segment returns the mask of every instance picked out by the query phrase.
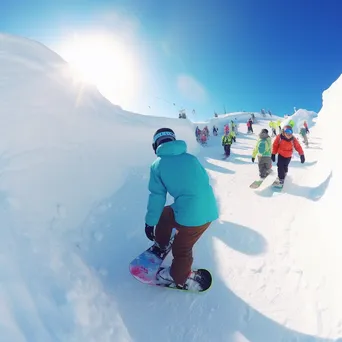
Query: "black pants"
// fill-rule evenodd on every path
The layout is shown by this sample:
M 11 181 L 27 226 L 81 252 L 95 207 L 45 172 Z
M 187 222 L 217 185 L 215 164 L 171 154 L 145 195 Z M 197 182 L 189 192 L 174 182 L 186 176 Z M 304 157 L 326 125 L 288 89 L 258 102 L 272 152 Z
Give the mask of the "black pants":
M 288 171 L 288 165 L 290 164 L 291 158 L 292 157 L 286 158 L 278 154 L 278 159 L 277 163 L 278 171 L 278 177 L 280 180 L 284 180 L 285 176 L 285 175 Z
M 225 154 L 228 158 L 230 155 L 230 149 L 231 145 L 227 144 L 229 145 L 224 145 L 224 148 Z

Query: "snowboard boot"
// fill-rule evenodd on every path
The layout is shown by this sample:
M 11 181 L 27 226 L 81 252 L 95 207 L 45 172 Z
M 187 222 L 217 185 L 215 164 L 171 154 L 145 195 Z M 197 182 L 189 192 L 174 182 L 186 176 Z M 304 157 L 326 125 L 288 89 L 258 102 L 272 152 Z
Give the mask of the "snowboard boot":
M 195 291 L 199 291 L 203 290 L 203 287 L 201 285 L 201 278 L 196 271 L 191 271 L 186 281 L 183 285 L 177 285 L 178 288 L 183 289 Z
M 277 177 L 274 183 L 278 185 L 280 185 L 284 184 L 284 179 L 279 179 L 279 177 Z
M 161 267 L 158 271 L 156 276 L 157 284 L 163 285 L 166 286 L 172 286 L 176 287 L 176 285 L 171 275 L 170 274 L 170 267 L 164 267 L 166 268 Z
M 166 255 L 164 255 L 169 253 L 172 247 L 172 246 L 173 238 L 169 243 L 169 245 L 165 247 L 161 247 L 155 240 L 155 242 L 152 248 L 151 252 L 157 255 L 161 258 L 162 258 L 163 260 Z
M 157 273 L 156 277 L 157 283 L 158 284 L 168 287 L 172 287 L 187 290 L 200 291 L 204 288 L 201 285 L 201 278 L 197 273 L 196 271 L 191 271 L 188 277 L 183 285 L 175 283 L 171 275 L 170 274 L 170 267 L 164 267 L 166 268 L 161 267 Z

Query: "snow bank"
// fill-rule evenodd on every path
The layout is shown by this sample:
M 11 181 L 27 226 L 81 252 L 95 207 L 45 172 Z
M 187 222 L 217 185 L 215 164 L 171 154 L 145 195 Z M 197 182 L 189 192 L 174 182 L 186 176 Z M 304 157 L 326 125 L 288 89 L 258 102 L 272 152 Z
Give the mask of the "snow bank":
M 303 127 L 304 121 L 306 121 L 308 125 L 309 129 L 315 124 L 315 118 L 316 120 L 318 114 L 316 112 L 310 111 L 304 109 L 300 109 L 295 112 L 295 113 L 282 121 L 281 126 L 282 128 L 289 123 L 290 119 L 291 120 L 295 121 L 294 132 L 299 133 L 300 129 Z
M 81 83 L 73 77 L 69 67 L 58 55 L 37 42 L 12 36 L 0 34 L 0 204 L 0 278 L 0 323 L 1 341 L 97 341 L 114 341 L 129 340 L 128 334 L 117 313 L 115 301 L 109 300 L 101 288 L 101 284 L 91 275 L 91 271 L 74 249 L 82 248 L 76 242 L 83 238 L 83 223 L 91 211 L 103 199 L 111 196 L 125 186 L 138 169 L 148 174 L 150 162 L 155 158 L 151 145 L 153 132 L 162 126 L 168 126 L 175 130 L 177 137 L 186 140 L 192 153 L 198 148 L 195 141 L 193 124 L 185 120 L 148 117 L 122 111 L 104 98 L 92 85 Z M 139 219 L 143 226 L 144 219 L 142 214 Z M 145 207 L 144 202 L 139 205 Z

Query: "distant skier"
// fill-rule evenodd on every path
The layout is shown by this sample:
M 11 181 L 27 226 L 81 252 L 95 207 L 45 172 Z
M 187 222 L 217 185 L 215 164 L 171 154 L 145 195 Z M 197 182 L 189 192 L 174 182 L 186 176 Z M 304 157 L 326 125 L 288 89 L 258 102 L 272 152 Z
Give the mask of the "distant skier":
M 196 139 L 199 143 L 200 141 L 201 131 L 197 125 L 195 133 L 196 137 Z
M 149 190 L 150 192 L 145 220 L 145 233 L 148 239 L 157 243 L 163 251 L 169 246 L 172 229 L 176 228 L 177 232 L 172 245 L 173 260 L 171 267 L 164 268 L 157 275 L 157 281 L 168 285 L 191 289 L 192 280 L 196 274 L 191 268 L 193 261 L 192 250 L 194 245 L 214 220 L 218 218 L 218 209 L 215 197 L 206 171 L 195 156 L 187 153 L 187 146 L 185 141 L 176 139 L 175 133 L 169 128 L 160 128 L 154 134 L 152 147 L 158 158 L 152 164 L 150 170 Z M 165 207 L 167 192 L 174 198 L 174 204 Z
M 237 120 L 235 117 L 234 121 L 235 129 L 235 134 L 238 135 L 238 127 Z
M 281 126 L 281 121 L 279 118 L 276 122 L 276 126 L 277 126 L 279 130 L 279 134 L 281 134 L 282 131 Z
M 229 134 L 230 130 L 230 128 L 228 124 L 224 125 L 224 134 L 227 135 Z
M 214 124 L 213 129 L 213 135 L 216 136 L 218 135 L 218 129 Z
M 306 130 L 306 133 L 310 133 L 309 128 L 308 130 L 308 125 L 306 121 L 304 121 L 304 126 Z
M 247 122 L 248 133 L 251 133 L 249 132 L 253 133 L 253 120 L 250 118 Z
M 207 137 L 207 133 L 204 129 L 201 133 L 200 138 L 200 143 L 203 145 L 207 145 L 208 135 Z
M 304 125 L 303 127 L 301 127 L 300 131 L 300 135 L 302 136 L 304 144 L 306 145 L 307 148 L 309 144 L 309 142 L 308 144 L 307 131 Z
M 227 159 L 230 155 L 231 146 L 235 137 L 233 132 L 228 133 L 230 134 L 224 134 L 226 135 L 222 136 L 222 145 L 224 148 L 224 154 Z
M 259 174 L 260 178 L 262 179 L 266 178 L 269 173 L 271 172 L 272 162 L 271 158 L 272 150 L 272 141 L 267 129 L 262 129 L 261 133 L 259 134 L 259 138 L 253 151 L 252 156 L 252 162 L 254 163 L 256 156 L 258 156 L 258 160 Z
M 275 155 L 278 154 L 278 159 L 277 163 L 278 171 L 278 178 L 276 182 L 279 184 L 283 184 L 288 171 L 288 166 L 290 163 L 293 153 L 293 148 L 300 154 L 301 163 L 305 162 L 304 152 L 300 144 L 297 139 L 293 135 L 293 131 L 291 125 L 287 125 L 283 127 L 283 132 L 276 137 L 273 143 L 272 152 L 272 161 L 275 162 Z
M 270 121 L 269 124 L 270 129 L 271 127 L 272 133 L 272 137 L 276 136 L 277 135 L 276 130 L 276 122 Z

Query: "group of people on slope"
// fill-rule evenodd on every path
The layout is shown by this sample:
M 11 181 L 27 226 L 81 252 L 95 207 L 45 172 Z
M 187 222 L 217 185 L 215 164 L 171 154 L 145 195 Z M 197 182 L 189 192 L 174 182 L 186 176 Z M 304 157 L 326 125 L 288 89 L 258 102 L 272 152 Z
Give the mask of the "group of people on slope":
M 305 163 L 305 158 L 303 150 L 297 138 L 293 134 L 293 129 L 290 125 L 286 125 L 276 137 L 273 143 L 273 145 L 267 129 L 262 129 L 252 154 L 252 161 L 254 164 L 256 156 L 258 159 L 259 175 L 262 180 L 271 172 L 272 162 L 276 162 L 276 155 L 278 155 L 277 162 L 278 177 L 275 183 L 283 184 L 288 171 L 288 167 L 292 158 L 294 149 L 297 151 L 300 157 L 301 163 Z

